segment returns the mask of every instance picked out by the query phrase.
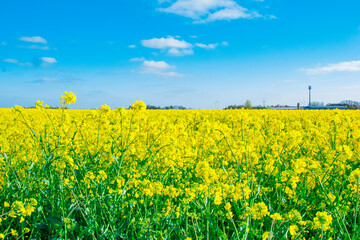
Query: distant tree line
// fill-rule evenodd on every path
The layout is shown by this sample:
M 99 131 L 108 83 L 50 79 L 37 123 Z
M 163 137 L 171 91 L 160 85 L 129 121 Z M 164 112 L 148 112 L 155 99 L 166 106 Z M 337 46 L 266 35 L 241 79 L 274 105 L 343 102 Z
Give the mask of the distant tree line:
M 349 100 L 345 100 L 338 103 L 330 103 L 326 105 L 329 106 L 345 106 L 349 108 L 347 109 L 351 109 L 355 110 L 360 109 L 360 102 Z
M 311 102 L 311 106 L 345 106 L 349 108 L 347 109 L 353 109 L 355 110 L 360 109 L 360 102 L 355 101 L 351 100 L 345 100 L 338 103 L 329 103 L 325 105 L 324 102 L 320 102 L 316 101 Z M 246 101 L 243 105 L 239 105 L 233 104 L 235 105 L 230 105 L 224 108 L 225 110 L 230 109 L 266 109 L 266 107 L 262 106 L 252 106 L 251 102 L 250 100 L 246 100 Z M 172 105 L 163 107 L 150 105 L 147 105 L 147 109 L 158 109 L 163 110 L 176 109 L 181 110 L 190 109 L 183 106 L 176 105 Z M 272 105 L 269 107 L 290 107 L 287 105 Z M 51 109 L 58 109 L 58 107 L 49 106 L 48 108 Z M 35 108 L 35 106 L 31 106 L 29 107 L 24 107 L 27 108 Z M 130 109 L 131 107 L 132 106 L 127 107 Z
M 224 109 L 224 110 L 233 109 L 265 109 L 265 107 L 263 106 L 252 106 L 251 102 L 250 100 L 246 100 L 245 104 L 243 105 L 230 105 L 225 108 Z
M 360 109 L 360 102 L 355 101 L 351 100 L 345 100 L 338 103 L 329 103 L 325 105 L 324 102 L 313 101 L 310 106 L 344 106 L 349 108 L 347 109 L 351 109 L 355 110 Z M 242 105 L 230 105 L 223 109 L 264 109 L 267 107 L 261 106 L 252 106 L 250 100 L 248 100 Z M 283 107 L 289 107 L 291 106 L 285 105 L 271 105 L 270 108 Z
M 187 108 L 183 106 L 179 106 L 175 105 L 176 106 L 170 105 L 172 106 L 166 106 L 162 108 L 162 107 L 157 106 L 147 105 L 147 109 L 160 109 L 165 110 L 174 109 L 183 110 L 187 109 Z
M 318 102 L 315 101 L 311 102 L 310 106 L 324 106 L 324 102 Z

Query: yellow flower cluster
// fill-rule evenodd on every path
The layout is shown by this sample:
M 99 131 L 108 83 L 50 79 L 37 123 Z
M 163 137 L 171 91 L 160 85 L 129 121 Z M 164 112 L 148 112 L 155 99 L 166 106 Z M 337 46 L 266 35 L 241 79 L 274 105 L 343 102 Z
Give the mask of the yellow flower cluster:
M 64 94 L 66 95 L 62 96 L 61 95 L 60 102 L 60 103 L 67 104 L 71 104 L 76 102 L 76 95 L 71 92 L 66 92 L 65 90 Z
M 146 110 L 146 105 L 141 99 L 140 101 L 136 101 L 132 104 L 132 108 L 137 111 Z
M 24 109 L 18 106 L 13 109 L 0 109 L 0 202 L 3 207 L 0 213 L 0 238 L 11 236 L 36 239 L 56 237 L 75 238 L 92 239 L 97 238 L 126 239 L 201 239 L 205 236 L 209 239 L 245 238 L 250 239 L 282 239 L 286 238 L 307 239 L 356 239 L 358 228 L 360 167 L 360 111 L 283 111 L 261 110 L 147 110 L 144 102 L 136 101 L 129 110 L 121 108 L 111 110 L 109 106 L 103 105 L 96 110 L 47 109 L 42 101 L 37 101 L 35 109 Z M 76 95 L 66 92 L 61 98 L 62 105 L 75 103 Z
M 261 202 L 259 203 L 254 204 L 253 209 L 253 218 L 256 220 L 258 220 L 266 216 L 270 215 L 270 211 L 269 213 L 268 208 L 265 204 L 266 203 Z
M 330 229 L 330 224 L 331 224 L 333 219 L 331 215 L 330 215 L 326 212 L 318 212 L 317 211 L 316 216 L 314 219 L 314 224 L 313 228 L 316 229 L 323 229 L 321 230 L 326 231 Z

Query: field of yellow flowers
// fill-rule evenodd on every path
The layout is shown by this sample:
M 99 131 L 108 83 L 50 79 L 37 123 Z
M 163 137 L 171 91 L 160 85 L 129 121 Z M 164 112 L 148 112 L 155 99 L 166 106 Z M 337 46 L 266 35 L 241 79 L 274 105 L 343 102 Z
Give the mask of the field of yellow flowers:
M 61 97 L 61 109 L 48 109 L 38 100 L 35 109 L 24 109 L 16 105 L 13 109 L 0 109 L 0 239 L 200 239 L 360 239 L 359 217 L 360 145 L 360 111 L 325 111 L 223 110 L 148 110 L 142 101 L 135 102 L 132 109 L 121 108 L 112 110 L 105 104 L 97 110 L 78 110 L 64 109 L 67 105 L 75 102 L 76 96 L 70 92 Z

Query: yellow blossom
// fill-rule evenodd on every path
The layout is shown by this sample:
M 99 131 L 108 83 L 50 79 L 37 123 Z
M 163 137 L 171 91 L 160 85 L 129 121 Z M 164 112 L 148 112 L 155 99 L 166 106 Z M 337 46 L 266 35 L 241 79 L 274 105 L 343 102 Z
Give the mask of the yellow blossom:
M 144 110 L 146 110 L 146 105 L 141 99 L 140 101 L 136 101 L 132 104 L 132 108 L 135 110 L 139 111 Z
M 274 220 L 283 220 L 283 218 L 279 213 L 275 213 L 269 216 Z
M 321 230 L 326 231 L 330 229 L 330 225 L 332 222 L 332 216 L 330 215 L 326 212 L 318 212 L 317 211 L 316 216 L 313 221 L 314 223 L 313 228 L 316 229 L 323 229 Z
M 16 237 L 17 235 L 18 237 L 18 232 L 16 230 L 12 229 L 11 230 L 11 235 Z
M 289 228 L 290 233 L 292 236 L 297 235 L 297 231 L 299 231 L 299 227 L 296 225 L 291 225 Z
M 105 104 L 101 106 L 100 109 L 101 113 L 105 113 L 105 114 L 109 112 L 111 109 L 107 104 Z
M 262 240 L 267 240 L 269 237 L 269 232 L 265 232 L 262 236 Z
M 269 216 L 270 214 L 269 210 L 268 212 L 268 207 L 262 202 L 258 203 L 255 203 L 252 209 L 253 217 L 256 220 L 258 220 L 264 217 L 265 216 Z
M 71 104 L 76 102 L 76 98 L 75 94 L 74 94 L 71 92 L 69 92 L 65 91 L 64 94 L 64 96 L 61 96 L 60 100 L 65 104 Z

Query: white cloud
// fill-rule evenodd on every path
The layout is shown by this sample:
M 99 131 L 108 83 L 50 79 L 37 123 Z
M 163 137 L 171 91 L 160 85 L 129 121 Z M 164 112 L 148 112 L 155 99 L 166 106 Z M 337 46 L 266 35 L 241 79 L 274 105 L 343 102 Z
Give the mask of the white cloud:
M 173 68 L 173 66 L 171 66 L 165 62 L 163 61 L 157 61 L 149 60 L 151 61 L 146 60 L 143 62 L 143 66 L 146 68 L 159 69 L 166 69 Z
M 178 77 L 183 76 L 183 75 L 174 71 L 170 71 L 177 68 L 173 65 L 170 65 L 164 61 L 158 61 L 148 60 L 144 60 L 141 67 L 141 71 L 138 72 L 141 74 L 151 74 L 163 77 Z
M 189 55 L 193 55 L 194 53 L 192 49 L 180 49 L 180 50 L 176 48 L 171 48 L 168 50 L 168 54 L 172 56 L 180 56 Z
M 51 49 L 47 46 L 42 46 L 34 45 L 30 45 L 28 46 L 19 46 L 19 47 L 24 48 L 35 49 L 44 50 L 48 50 Z
M 219 20 L 227 20 L 243 18 L 251 18 L 260 17 L 262 16 L 255 11 L 251 11 L 237 4 L 236 0 L 178 0 L 166 8 L 160 8 L 159 10 L 163 12 L 171 13 L 187 17 L 194 19 L 194 23 L 204 23 Z
M 276 19 L 278 18 L 274 15 L 269 15 L 265 18 L 268 19 L 272 20 L 270 19 Z
M 128 45 L 129 48 L 136 48 L 136 45 Z
M 195 45 L 198 47 L 205 49 L 215 49 L 218 45 L 217 43 L 213 44 L 208 44 L 196 43 Z
M 33 64 L 28 62 L 22 63 L 24 62 L 20 62 L 18 59 L 14 59 L 8 58 L 10 59 L 4 59 L 3 62 L 8 63 L 17 64 L 19 66 L 33 66 Z
M 222 9 L 209 15 L 207 19 L 203 20 L 196 21 L 196 23 L 203 23 L 210 22 L 218 20 L 230 20 L 242 18 L 252 18 L 261 17 L 261 15 L 256 12 L 248 12 L 248 10 L 247 9 L 240 6 L 235 6 L 237 7 Z
M 4 59 L 3 62 L 10 63 L 18 63 L 20 62 L 16 59 L 12 59 L 11 58 L 7 59 Z
M 170 36 L 166 38 L 155 38 L 148 40 L 142 40 L 141 42 L 144 47 L 151 48 L 159 49 L 174 48 L 191 48 L 192 46 L 193 45 L 183 40 L 179 40 Z
M 43 57 L 41 58 L 40 58 L 43 62 L 51 64 L 56 63 L 57 63 L 57 60 L 55 58 L 49 57 Z
M 222 46 L 229 46 L 229 43 L 226 41 L 224 41 L 220 44 L 222 44 Z
M 189 37 L 195 39 L 199 37 L 195 35 L 191 35 L 193 36 L 191 36 Z
M 189 43 L 184 40 L 175 39 L 174 37 L 170 36 L 166 37 L 168 38 L 155 38 L 147 40 L 142 40 L 141 42 L 144 47 L 158 49 L 167 50 L 168 55 L 173 56 L 178 56 L 191 55 L 194 53 L 192 49 L 193 45 Z M 175 36 L 178 38 L 181 36 Z
M 157 74 L 160 76 L 165 77 L 183 77 L 184 75 L 177 72 L 162 72 Z
M 21 37 L 20 40 L 23 41 L 27 42 L 40 43 L 47 44 L 47 40 L 39 36 L 28 37 L 24 36 L 25 37 Z
M 189 43 L 184 40 L 178 40 L 171 36 L 166 37 L 168 38 L 155 38 L 147 40 L 142 40 L 141 42 L 144 47 L 152 48 L 157 49 L 167 50 L 169 56 L 178 56 L 191 55 L 194 53 L 192 49 L 193 45 Z M 176 36 L 179 37 L 181 36 Z
M 325 73 L 338 72 L 347 72 L 360 71 L 360 61 L 349 61 L 347 62 L 341 62 L 332 64 L 328 64 L 327 66 L 315 68 L 301 69 L 304 70 L 308 75 L 327 74 Z
M 139 57 L 141 58 L 131 58 L 130 61 L 133 62 L 141 62 L 145 61 L 145 58 L 143 57 Z

